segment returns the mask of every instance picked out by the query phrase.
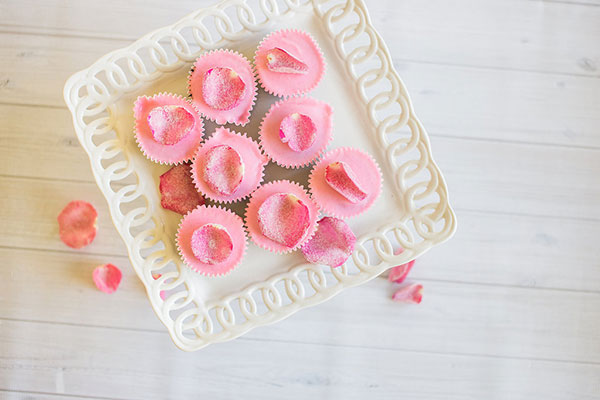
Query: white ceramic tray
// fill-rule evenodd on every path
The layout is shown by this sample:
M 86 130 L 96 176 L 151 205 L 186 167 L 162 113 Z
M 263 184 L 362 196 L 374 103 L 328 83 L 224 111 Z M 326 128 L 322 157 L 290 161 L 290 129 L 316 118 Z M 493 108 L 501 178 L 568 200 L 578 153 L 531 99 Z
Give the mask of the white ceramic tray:
M 77 136 L 89 156 L 94 176 L 108 203 L 113 221 L 127 246 L 132 265 L 145 286 L 152 307 L 179 348 L 190 351 L 237 337 L 256 327 L 280 320 L 303 308 L 325 301 L 344 289 L 367 282 L 392 266 L 414 259 L 433 246 L 446 240 L 455 232 L 456 218 L 449 205 L 446 184 L 432 158 L 428 137 L 414 113 L 406 89 L 395 71 L 387 48 L 370 23 L 365 4 L 360 0 L 228 0 L 214 6 L 194 12 L 174 24 L 154 31 L 127 47 L 105 55 L 90 67 L 73 75 L 65 85 L 64 96 L 72 115 Z M 230 274 L 217 278 L 203 277 L 184 267 L 173 243 L 180 216 L 160 207 L 158 176 L 169 168 L 147 161 L 138 149 L 133 134 L 132 105 L 137 96 L 167 91 L 185 95 L 187 74 L 193 60 L 205 50 L 223 47 L 239 51 L 251 59 L 258 42 L 266 33 L 282 28 L 298 28 L 310 32 L 318 41 L 327 62 L 326 76 L 312 95 L 331 104 L 334 110 L 334 139 L 330 147 L 353 146 L 366 150 L 376 158 L 383 172 L 384 181 L 382 194 L 370 211 L 347 221 L 359 238 L 355 252 L 344 266 L 334 269 L 305 263 L 300 252 L 284 255 L 271 254 L 251 244 L 243 263 Z M 260 121 L 275 98 L 261 91 L 248 126 L 234 128 L 255 138 Z M 267 168 L 267 180 L 287 178 L 306 184 L 308 170 L 285 170 L 270 164 Z M 231 207 L 241 215 L 245 204 Z M 214 124 L 207 123 L 207 133 L 213 132 Z M 163 274 L 157 281 L 152 278 L 153 272 Z M 400 247 L 406 250 L 395 256 Z

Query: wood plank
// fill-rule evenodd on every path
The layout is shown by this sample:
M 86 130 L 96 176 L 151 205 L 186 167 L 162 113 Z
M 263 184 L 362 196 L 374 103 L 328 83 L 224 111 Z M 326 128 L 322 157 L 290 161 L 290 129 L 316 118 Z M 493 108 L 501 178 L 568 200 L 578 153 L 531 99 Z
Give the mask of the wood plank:
M 409 0 L 400 2 L 381 1 L 368 3 L 371 17 L 395 56 L 402 59 L 436 63 L 469 65 L 494 68 L 529 70 L 600 76 L 600 50 L 594 41 L 588 39 L 600 36 L 600 9 L 574 3 L 513 0 L 464 0 L 449 2 L 442 0 L 419 1 Z M 12 1 L 0 4 L 0 22 L 3 30 L 60 35 L 77 35 L 134 39 L 152 30 L 174 22 L 191 11 L 212 4 L 212 0 L 183 0 L 167 6 L 157 1 L 130 0 L 126 5 L 116 0 L 108 0 L 100 3 L 49 1 L 42 4 L 34 0 L 21 1 L 17 8 Z
M 0 390 L 1 395 L 3 400 L 113 400 L 111 399 L 119 400 L 123 400 L 121 399 L 102 397 L 93 397 L 85 395 L 80 396 L 66 395 L 50 393 L 46 393 L 26 391 Z
M 419 265 L 409 280 L 425 282 L 424 302 L 418 306 L 396 304 L 389 299 L 394 286 L 383 279 L 377 279 L 365 285 L 346 291 L 317 307 L 304 310 L 282 322 L 250 332 L 245 337 L 261 340 L 375 347 L 388 349 L 469 354 L 486 354 L 502 357 L 543 358 L 572 361 L 600 362 L 600 345 L 597 340 L 597 327 L 595 323 L 600 317 L 600 293 L 582 293 L 558 290 L 548 290 L 430 281 L 419 272 L 426 265 Z M 165 331 L 145 300 L 143 288 L 125 258 L 0 249 L 0 256 L 16 269 L 0 269 L 0 300 L 5 306 L 0 309 L 0 318 L 57 322 L 72 325 L 77 324 L 161 332 Z M 123 284 L 115 294 L 108 296 L 96 290 L 91 281 L 91 272 L 94 266 L 106 262 L 112 262 L 121 267 L 124 274 Z M 482 269 L 494 267 L 482 262 Z M 409 325 L 410 329 L 400 328 Z
M 193 356 L 182 353 L 166 342 L 166 334 L 109 330 L 97 328 L 62 326 L 24 322 L 2 321 L 0 328 L 0 339 L 3 351 L 0 367 L 4 371 L 0 378 L 0 386 L 18 390 L 55 391 L 57 379 L 63 379 L 64 394 L 137 398 L 144 392 L 144 399 L 187 398 L 194 396 L 236 398 L 241 392 L 248 398 L 280 399 L 333 398 L 355 399 L 376 398 L 394 393 L 395 397 L 409 397 L 419 399 L 529 399 L 536 396 L 555 400 L 571 397 L 579 399 L 598 399 L 597 382 L 600 366 L 593 364 L 562 363 L 546 361 L 465 356 L 340 346 L 269 342 L 240 339 L 229 343 L 204 349 Z

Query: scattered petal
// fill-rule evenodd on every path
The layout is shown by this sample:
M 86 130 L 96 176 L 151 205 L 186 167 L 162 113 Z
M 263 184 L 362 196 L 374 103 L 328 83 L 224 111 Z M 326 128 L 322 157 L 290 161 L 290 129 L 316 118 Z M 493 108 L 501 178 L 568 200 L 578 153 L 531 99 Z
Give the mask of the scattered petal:
M 281 48 L 276 47 L 266 51 L 266 65 L 268 69 L 274 72 L 300 74 L 306 74 L 308 71 L 308 66 Z
M 122 274 L 119 268 L 112 264 L 105 264 L 96 267 L 93 272 L 93 280 L 97 288 L 101 291 L 108 294 L 112 293 L 116 291 L 120 283 L 122 278 Z
M 194 231 L 191 238 L 191 247 L 194 255 L 201 263 L 212 265 L 225 261 L 231 254 L 233 250 L 233 242 L 225 227 L 221 225 L 209 223 L 202 226 Z
M 97 230 L 96 224 L 98 215 L 96 209 L 88 202 L 78 200 L 69 202 L 58 216 L 59 232 L 61 240 L 68 246 L 77 249 L 81 248 L 91 243 L 95 238 Z
M 270 239 L 285 246 L 292 248 L 298 244 L 303 238 L 309 228 L 310 222 L 309 208 L 296 195 L 289 193 L 277 193 L 268 197 L 260 206 L 258 212 L 258 220 L 260 229 L 263 234 Z
M 163 274 L 157 273 L 152 273 L 152 276 L 154 280 L 155 280 L 159 279 L 162 275 Z M 160 290 L 159 295 L 163 301 L 166 297 L 166 291 L 161 291 Z
M 153 136 L 156 142 L 166 145 L 172 145 L 177 143 L 189 134 L 195 125 L 195 117 L 182 106 L 172 105 L 153 108 L 148 115 L 148 124 L 151 130 Z
M 191 167 L 187 164 L 180 164 L 172 168 L 160 176 L 159 190 L 161 194 L 161 206 L 165 209 L 184 215 L 198 206 L 205 203 L 204 199 L 197 190 L 193 182 L 191 175 Z
M 423 285 L 415 283 L 402 287 L 395 292 L 392 297 L 393 300 L 398 302 L 421 303 L 422 299 Z
M 318 223 L 318 227 L 316 233 L 301 249 L 307 261 L 314 263 L 327 265 L 333 267 L 339 267 L 351 256 L 356 242 L 356 238 L 349 226 L 343 220 L 332 217 L 323 217 Z
M 231 110 L 239 104 L 244 94 L 246 85 L 237 72 L 232 69 L 223 67 L 214 67 L 205 72 L 202 88 L 202 95 L 206 104 L 211 107 L 218 110 Z
M 410 261 L 410 262 L 400 265 L 391 268 L 388 278 L 389 281 L 397 283 L 402 283 L 406 278 L 413 266 L 415 262 L 415 260 Z
M 205 155 L 205 162 L 203 178 L 210 188 L 221 195 L 232 195 L 240 185 L 243 179 L 245 167 L 239 153 L 233 148 L 227 145 L 217 145 L 208 150 Z
M 311 147 L 316 138 L 317 129 L 315 124 L 309 116 L 297 113 L 292 113 L 281 120 L 279 133 L 281 141 L 288 144 L 289 147 L 294 151 L 298 152 L 303 151 Z
M 368 195 L 358 186 L 357 179 L 353 172 L 347 164 L 343 162 L 335 162 L 330 164 L 326 167 L 325 176 L 326 182 L 335 190 L 349 201 L 355 204 L 365 199 Z

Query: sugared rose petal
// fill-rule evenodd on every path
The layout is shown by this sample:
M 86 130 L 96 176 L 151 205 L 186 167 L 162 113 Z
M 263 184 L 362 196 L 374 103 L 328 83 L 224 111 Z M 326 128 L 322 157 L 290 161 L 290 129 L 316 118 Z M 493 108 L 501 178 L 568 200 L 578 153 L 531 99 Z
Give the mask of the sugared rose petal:
M 274 72 L 300 74 L 306 74 L 308 71 L 308 67 L 306 64 L 294 57 L 283 49 L 275 47 L 267 51 L 266 56 L 266 65 L 268 69 Z
M 244 93 L 246 85 L 237 72 L 229 68 L 217 67 L 206 70 L 203 82 L 202 91 L 202 95 L 207 105 L 218 110 L 228 110 L 232 109 L 238 105 Z
M 172 145 L 177 143 L 183 139 L 194 128 L 195 122 L 195 117 L 182 106 L 168 105 L 167 106 L 157 107 L 151 110 L 148 116 L 148 124 L 151 130 L 153 136 L 156 142 L 166 145 Z
M 343 196 L 350 202 L 355 204 L 363 200 L 367 197 L 367 193 L 362 190 L 358 184 L 356 177 L 353 172 L 347 164 L 343 162 L 335 162 L 330 164 L 326 167 L 325 176 L 326 182 L 335 190 Z
M 233 243 L 231 238 L 225 227 L 217 224 L 206 224 L 195 230 L 192 235 L 191 242 L 192 251 L 195 257 L 202 263 L 213 265 L 224 261 L 231 255 L 233 248 Z
M 95 237 L 97 230 L 96 226 L 97 216 L 97 211 L 90 203 L 83 201 L 70 201 L 61 212 L 58 217 L 60 239 L 68 246 L 77 249 L 81 248 L 91 243 Z
M 244 165 L 239 153 L 233 148 L 227 145 L 217 145 L 208 150 L 205 155 L 205 160 L 203 178 L 212 190 L 222 195 L 232 195 L 240 185 L 242 181 L 244 173 Z
M 159 188 L 161 195 L 161 207 L 178 213 L 184 215 L 198 206 L 204 204 L 204 198 L 198 192 L 191 177 L 191 167 L 187 164 L 181 164 L 174 167 L 160 176 Z
M 315 234 L 301 249 L 307 261 L 318 264 L 322 264 L 334 267 L 339 267 L 348 259 L 354 250 L 356 238 L 349 226 L 343 220 L 332 217 L 323 217 L 318 223 L 318 227 Z
M 392 298 L 394 301 L 401 302 L 420 303 L 422 300 L 423 285 L 415 283 L 402 287 L 393 294 Z
M 277 193 L 268 197 L 261 205 L 258 211 L 258 220 L 260 229 L 263 235 L 276 242 L 291 248 L 295 246 L 301 241 L 309 227 L 310 221 L 309 209 L 296 195 L 289 193 Z
M 287 143 L 292 150 L 298 152 L 303 151 L 311 147 L 315 140 L 317 131 L 316 125 L 309 116 L 297 113 L 287 115 L 281 122 L 279 132 L 280 138 L 283 143 Z
M 397 283 L 402 283 L 406 278 L 413 266 L 415 262 L 415 260 L 410 261 L 410 262 L 400 265 L 391 268 L 388 278 L 389 281 Z
M 106 264 L 98 266 L 94 269 L 93 274 L 93 280 L 97 288 L 101 291 L 108 294 L 112 293 L 116 291 L 120 283 L 122 278 L 122 274 L 119 268 L 112 264 Z

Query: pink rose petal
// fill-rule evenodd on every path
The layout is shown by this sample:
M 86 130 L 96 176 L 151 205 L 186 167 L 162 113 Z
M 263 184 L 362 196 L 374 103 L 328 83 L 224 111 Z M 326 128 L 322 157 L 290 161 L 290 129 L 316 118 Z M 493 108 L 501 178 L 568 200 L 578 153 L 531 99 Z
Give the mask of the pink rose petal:
M 309 116 L 297 113 L 292 113 L 281 120 L 279 132 L 280 138 L 283 143 L 287 143 L 292 150 L 298 152 L 303 151 L 311 147 L 316 138 L 317 129 L 315 124 Z
M 362 190 L 358 184 L 357 179 L 350 167 L 345 162 L 335 162 L 328 165 L 325 172 L 325 179 L 328 184 L 350 202 L 355 204 L 363 200 L 367 197 L 367 193 Z
M 306 64 L 294 57 L 283 49 L 275 47 L 266 52 L 266 65 L 268 69 L 274 72 L 300 74 L 306 74 L 308 71 L 308 67 Z
M 231 254 L 233 250 L 233 243 L 231 237 L 224 226 L 210 223 L 202 226 L 194 231 L 191 238 L 191 246 L 194 256 L 203 263 L 213 265 L 225 261 Z
M 268 197 L 260 206 L 258 212 L 258 217 L 259 227 L 263 235 L 276 242 L 288 247 L 292 248 L 298 244 L 303 238 L 309 228 L 310 220 L 309 209 L 296 195 L 289 193 L 277 193 Z
M 81 248 L 89 244 L 94 240 L 97 230 L 96 224 L 98 215 L 96 210 L 90 203 L 83 201 L 70 201 L 61 212 L 57 218 L 59 226 L 59 234 L 62 241 L 68 246 L 77 249 Z
M 398 302 L 421 303 L 422 299 L 423 285 L 415 283 L 402 287 L 395 292 L 392 297 L 393 300 Z
M 343 220 L 332 217 L 323 217 L 318 223 L 318 227 L 316 233 L 301 249 L 307 261 L 314 263 L 327 265 L 333 267 L 339 267 L 351 256 L 356 242 L 356 238 L 349 226 Z
M 391 268 L 388 278 L 389 281 L 397 283 L 402 283 L 406 278 L 413 266 L 415 262 L 415 260 L 410 261 L 410 262 L 400 265 Z
M 207 70 L 204 76 L 202 88 L 202 95 L 206 104 L 214 109 L 221 110 L 230 110 L 237 106 L 240 102 L 244 94 L 246 85 L 237 72 L 232 69 L 223 67 L 215 67 Z
M 166 209 L 173 211 L 182 215 L 184 215 L 198 206 L 205 203 L 204 199 L 197 190 L 193 182 L 191 175 L 191 167 L 187 164 L 180 164 L 172 168 L 160 176 L 159 190 L 161 194 L 161 206 Z
M 112 264 L 105 264 L 96 267 L 93 272 L 93 280 L 97 288 L 101 291 L 108 294 L 112 293 L 116 291 L 120 283 L 122 278 L 122 274 L 119 268 Z
M 162 275 L 163 274 L 157 273 L 152 273 L 152 276 L 154 280 L 155 280 L 159 279 Z M 159 295 L 163 301 L 166 297 L 166 291 L 161 291 L 160 290 Z
M 235 149 L 227 145 L 217 145 L 208 150 L 205 155 L 205 160 L 203 178 L 210 188 L 221 195 L 232 195 L 240 185 L 244 175 L 244 165 L 240 155 Z
M 156 142 L 166 145 L 172 145 L 177 143 L 187 136 L 190 131 L 195 127 L 195 117 L 183 107 L 174 105 L 167 105 L 152 109 L 148 115 L 148 124 L 151 130 L 153 136 Z

